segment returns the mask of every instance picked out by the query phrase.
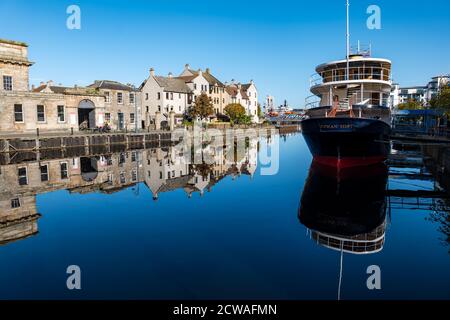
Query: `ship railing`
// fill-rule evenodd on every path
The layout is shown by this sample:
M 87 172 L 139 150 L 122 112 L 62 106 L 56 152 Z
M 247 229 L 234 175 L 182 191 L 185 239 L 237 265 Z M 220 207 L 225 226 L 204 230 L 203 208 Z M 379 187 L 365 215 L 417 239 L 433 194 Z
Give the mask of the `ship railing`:
M 315 95 L 314 95 L 307 97 L 305 100 L 305 109 L 308 109 L 320 107 L 320 104 L 321 102 L 319 97 Z
M 333 82 L 351 81 L 366 80 L 370 80 L 390 82 L 392 83 L 391 72 L 390 68 L 374 67 L 354 67 L 350 69 L 349 76 L 347 76 L 347 68 L 337 68 L 328 70 L 318 73 L 313 74 L 310 78 L 310 87 L 314 87 L 320 85 Z
M 371 57 L 372 53 L 372 46 L 369 44 L 361 44 L 359 42 L 357 46 L 351 46 L 350 49 L 350 55 L 352 56 L 356 55 L 364 57 Z

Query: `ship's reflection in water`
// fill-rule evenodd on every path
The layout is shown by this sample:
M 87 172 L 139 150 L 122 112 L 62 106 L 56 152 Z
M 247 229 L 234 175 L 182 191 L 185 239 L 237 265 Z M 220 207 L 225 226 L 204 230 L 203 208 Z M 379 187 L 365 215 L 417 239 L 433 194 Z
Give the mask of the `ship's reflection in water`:
M 386 198 L 386 189 L 388 178 L 388 170 L 385 164 L 373 165 L 369 167 L 347 169 L 336 172 L 334 168 L 327 167 L 313 162 L 304 190 L 299 210 L 300 221 L 311 231 L 311 238 L 320 245 L 331 249 L 354 254 L 369 254 L 378 252 L 383 249 L 385 238 L 387 203 Z

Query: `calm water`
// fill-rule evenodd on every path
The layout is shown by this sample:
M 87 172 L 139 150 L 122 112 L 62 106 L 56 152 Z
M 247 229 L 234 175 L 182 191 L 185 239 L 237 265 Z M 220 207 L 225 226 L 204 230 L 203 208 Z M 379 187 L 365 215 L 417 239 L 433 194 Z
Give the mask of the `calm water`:
M 342 299 L 450 299 L 449 201 L 445 200 L 448 181 L 442 164 L 449 161 L 435 148 L 426 151 L 435 154 L 436 162 L 419 149 L 395 151 L 390 168 L 379 166 L 359 172 L 342 173 L 337 180 L 329 170 L 311 165 L 312 159 L 301 134 L 281 138 L 279 172 L 275 175 L 261 175 L 259 163 L 261 150 L 257 141 L 251 141 L 232 167 L 219 162 L 214 166 L 189 166 L 177 163 L 177 156 L 170 148 L 156 149 L 135 153 L 129 152 L 91 159 L 77 157 L 42 161 L 49 166 L 41 171 L 37 160 L 1 166 L 0 249 L 0 298 L 119 299 L 337 299 L 342 256 L 342 273 L 340 293 Z M 77 264 L 82 269 L 82 291 L 69 291 L 66 287 L 66 267 Z M 381 291 L 367 290 L 367 268 L 377 264 L 381 270 Z M 18 173 L 24 166 L 27 172 L 20 187 Z M 20 203 L 20 208 L 10 209 L 16 198 Z M 386 187 L 390 190 L 389 197 L 384 196 Z

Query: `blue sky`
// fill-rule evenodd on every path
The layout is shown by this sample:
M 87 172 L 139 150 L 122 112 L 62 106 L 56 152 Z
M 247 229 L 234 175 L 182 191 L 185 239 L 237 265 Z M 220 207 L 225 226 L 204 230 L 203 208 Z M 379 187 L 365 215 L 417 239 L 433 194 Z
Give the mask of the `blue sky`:
M 278 105 L 286 98 L 292 106 L 301 107 L 305 97 L 309 95 L 309 77 L 314 71 L 315 66 L 327 61 L 345 57 L 345 0 L 299 1 L 278 0 L 269 2 L 252 0 L 241 1 L 115 0 L 39 0 L 0 0 L 0 38 L 24 41 L 30 45 L 30 59 L 37 63 L 31 68 L 31 83 L 50 80 L 67 85 L 86 85 L 97 79 L 109 79 L 139 85 L 148 75 L 149 68 L 154 66 L 157 74 L 180 73 L 187 62 L 195 69 L 209 67 L 216 76 L 224 81 L 234 79 L 244 82 L 254 79 L 262 97 L 270 93 L 275 96 Z M 450 20 L 448 16 L 450 5 L 448 0 L 421 1 L 391 0 L 351 0 L 351 22 L 352 42 L 372 43 L 374 56 L 392 59 L 394 80 L 403 85 L 424 85 L 433 75 L 450 73 Z M 72 4 L 80 5 L 82 15 L 82 30 L 68 30 L 66 26 L 66 8 Z M 367 7 L 373 4 L 380 6 L 382 13 L 382 30 L 370 30 L 366 28 Z

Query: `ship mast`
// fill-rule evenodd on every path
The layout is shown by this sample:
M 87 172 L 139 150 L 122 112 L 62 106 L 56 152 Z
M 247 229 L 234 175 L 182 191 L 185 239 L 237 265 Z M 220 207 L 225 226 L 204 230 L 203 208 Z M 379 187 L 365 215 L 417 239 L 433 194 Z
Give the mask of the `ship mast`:
M 350 58 L 350 28 L 349 13 L 349 9 L 350 3 L 349 5 L 349 0 L 347 0 L 346 4 L 347 16 L 347 27 L 346 38 L 347 44 L 346 42 L 347 52 L 347 65 L 346 76 L 346 80 L 349 80 Z

